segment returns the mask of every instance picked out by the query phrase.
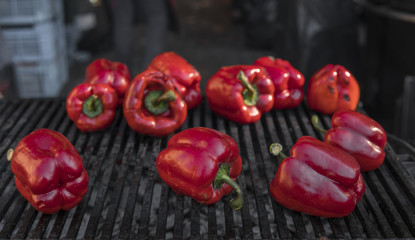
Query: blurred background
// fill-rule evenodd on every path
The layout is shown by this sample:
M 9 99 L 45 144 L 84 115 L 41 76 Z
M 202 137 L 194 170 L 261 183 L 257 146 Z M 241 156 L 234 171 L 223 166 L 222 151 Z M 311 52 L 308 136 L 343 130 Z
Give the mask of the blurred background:
M 241 64 L 251 64 L 260 56 L 273 56 L 288 60 L 309 79 L 313 73 L 328 64 L 340 64 L 349 69 L 359 82 L 361 89 L 361 100 L 363 108 L 389 132 L 413 143 L 415 138 L 415 84 L 415 1 L 409 0 L 178 0 L 0 0 L 0 99 L 11 100 L 24 98 L 65 97 L 72 88 L 83 81 L 86 66 L 96 58 L 105 58 L 127 64 L 133 76 L 143 71 L 154 56 L 165 51 L 174 51 L 183 57 L 202 74 L 202 92 L 208 79 L 222 66 Z

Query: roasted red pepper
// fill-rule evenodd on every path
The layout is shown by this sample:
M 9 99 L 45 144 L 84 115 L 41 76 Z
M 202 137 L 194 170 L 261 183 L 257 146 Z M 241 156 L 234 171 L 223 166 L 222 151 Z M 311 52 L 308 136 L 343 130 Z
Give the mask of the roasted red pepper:
M 69 94 L 66 101 L 66 108 L 69 118 L 74 121 L 77 127 L 84 132 L 101 130 L 107 128 L 114 120 L 118 103 L 118 98 L 115 90 L 108 85 L 104 84 L 95 84 L 83 83 L 76 86 Z
M 325 114 L 332 114 L 338 110 L 343 109 L 355 110 L 360 98 L 360 90 L 358 82 L 350 72 L 342 66 L 329 64 L 315 73 L 309 80 L 307 94 L 307 103 L 310 108 Z
M 266 71 L 270 77 L 273 82 L 275 87 L 274 102 L 274 108 L 277 109 L 294 108 L 299 105 L 302 101 L 304 97 L 304 92 L 303 88 L 305 81 L 303 74 L 292 66 L 288 61 L 279 58 L 267 57 L 261 57 L 255 61 L 254 65 L 263 67 Z
M 202 100 L 200 85 L 201 77 L 199 72 L 183 58 L 179 55 L 173 52 L 166 52 L 156 56 L 149 65 L 147 69 L 154 69 L 162 71 L 166 75 L 170 76 L 177 90 L 182 97 L 185 101 L 188 109 L 192 109 L 200 104 Z
M 387 140 L 387 136 L 385 131 L 380 124 L 371 118 L 358 112 L 350 110 L 340 110 L 333 114 L 331 121 L 332 128 L 327 131 L 321 128 L 318 124 L 318 118 L 316 114 L 312 118 L 312 122 L 315 127 L 322 132 L 325 132 L 324 141 L 347 152 L 356 158 L 362 171 L 370 171 L 376 169 L 383 163 L 385 156 L 384 150 Z
M 270 148 L 271 153 L 278 156 L 282 161 L 279 166 L 275 177 L 270 184 L 270 190 L 274 199 L 282 205 L 293 210 L 316 216 L 325 217 L 342 217 L 350 214 L 363 195 L 365 188 L 364 180 L 361 174 L 359 165 L 353 157 L 347 153 L 335 147 L 320 141 L 310 136 L 304 136 L 299 138 L 291 150 L 291 157 L 286 157 L 281 153 L 282 147 L 278 144 L 272 144 Z
M 187 107 L 185 102 L 176 91 L 170 77 L 157 70 L 146 70 L 135 77 L 127 91 L 123 107 L 123 112 L 129 126 L 137 132 L 145 135 L 160 136 L 165 136 L 177 130 L 184 122 L 187 116 Z
M 262 68 L 248 65 L 237 65 L 233 66 L 223 67 L 209 79 L 206 88 L 206 96 L 208 100 L 210 108 L 216 113 L 228 119 L 238 123 L 244 124 L 256 122 L 261 118 L 262 114 L 271 110 L 274 103 L 274 85 L 269 77 Z
M 131 76 L 128 68 L 125 64 L 118 62 L 113 62 L 107 59 L 100 58 L 95 60 L 87 66 L 84 82 L 88 83 L 97 84 L 97 83 L 106 84 L 110 85 L 116 92 L 118 96 L 120 106 L 123 102 L 124 94 L 130 82 Z
M 185 194 L 191 197 L 198 202 L 206 204 L 212 204 L 217 202 L 225 195 L 230 194 L 234 188 L 237 195 L 230 203 L 231 207 L 236 210 L 242 208 L 243 204 L 243 193 L 235 180 L 241 172 L 242 166 L 242 162 L 236 142 L 229 136 L 219 131 L 208 128 L 200 127 L 196 127 L 179 132 L 168 141 L 167 148 L 160 152 L 156 160 L 157 169 L 160 176 L 177 194 L 181 195 Z
M 18 144 L 14 150 L 10 149 L 7 155 L 8 160 L 11 161 L 11 169 L 15 177 L 15 184 L 17 189 L 28 202 L 36 209 L 41 212 L 48 214 L 52 214 L 62 210 L 70 210 L 80 202 L 88 190 L 88 175 L 83 165 L 82 159 L 72 144 L 68 141 L 66 137 L 55 131 L 47 129 L 38 129 L 23 138 Z

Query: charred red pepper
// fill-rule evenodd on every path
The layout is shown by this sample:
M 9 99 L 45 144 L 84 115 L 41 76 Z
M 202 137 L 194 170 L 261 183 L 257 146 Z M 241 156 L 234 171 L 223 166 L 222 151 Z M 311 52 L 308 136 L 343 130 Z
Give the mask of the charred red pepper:
M 216 113 L 232 121 L 243 124 L 252 123 L 257 121 L 261 118 L 262 114 L 271 110 L 274 103 L 274 93 L 275 89 L 271 80 L 267 75 L 262 68 L 248 65 L 237 65 L 233 66 L 223 67 L 209 79 L 206 88 L 206 96 L 208 100 L 210 108 Z
M 308 106 L 312 109 L 325 114 L 332 114 L 338 110 L 343 109 L 355 110 L 360 98 L 360 90 L 358 82 L 350 72 L 342 66 L 329 64 L 315 73 L 311 78 L 308 84 L 307 99 Z
M 242 208 L 243 204 L 243 193 L 235 180 L 241 172 L 242 166 L 242 162 L 236 142 L 229 136 L 219 131 L 208 128 L 200 127 L 196 127 L 179 132 L 168 141 L 167 148 L 160 152 L 156 160 L 157 169 L 160 176 L 177 194 L 181 195 L 185 194 L 197 201 L 204 204 L 212 204 L 217 202 L 225 195 L 230 194 L 234 188 L 237 195 L 230 203 L 231 207 L 236 210 Z
M 342 217 L 350 214 L 362 197 L 365 190 L 365 185 L 364 180 L 361 174 L 359 165 L 353 157 L 347 153 L 335 147 L 309 136 L 303 136 L 297 140 L 296 144 L 291 148 L 291 157 L 286 157 L 281 153 L 282 147 L 278 144 L 272 144 L 270 148 L 271 153 L 279 157 L 282 161 L 279 166 L 276 174 L 270 185 L 270 190 L 274 199 L 282 205 L 293 210 L 316 216 L 325 217 Z
M 387 140 L 386 132 L 380 124 L 371 118 L 356 111 L 348 110 L 340 110 L 333 114 L 331 120 L 332 128 L 327 131 L 318 125 L 318 118 L 315 114 L 312 118 L 312 122 L 315 128 L 325 133 L 324 141 L 329 144 L 339 148 L 354 156 L 360 165 L 361 171 L 370 171 L 378 168 L 383 163 L 385 156 L 384 150 Z
M 187 107 L 185 102 L 175 90 L 174 86 L 169 76 L 164 74 L 160 71 L 154 70 L 146 70 L 135 77 L 127 91 L 124 102 L 123 111 L 128 124 L 131 128 L 137 132 L 145 135 L 160 136 L 165 136 L 177 130 L 184 122 L 187 116 Z
M 123 99 L 126 91 L 130 82 L 131 77 L 130 72 L 127 66 L 120 62 L 113 62 L 107 59 L 101 58 L 95 60 L 87 66 L 84 82 L 94 84 L 100 83 L 110 85 L 116 92 L 118 96 L 119 105 L 123 104 Z
M 115 90 L 108 85 L 104 84 L 96 84 L 82 83 L 74 88 L 69 94 L 66 101 L 66 109 L 69 117 L 81 131 L 85 132 L 101 130 L 107 128 L 114 120 L 118 103 L 118 98 Z
M 304 92 L 303 88 L 305 81 L 303 74 L 292 66 L 288 61 L 279 58 L 267 57 L 261 57 L 255 61 L 254 65 L 263 67 L 266 71 L 270 77 L 273 82 L 275 87 L 274 102 L 274 108 L 277 109 L 294 108 L 299 105 L 302 101 L 304 97 Z
M 156 56 L 149 65 L 147 69 L 154 69 L 162 71 L 166 75 L 170 76 L 176 88 L 176 89 L 185 101 L 188 109 L 192 109 L 200 104 L 202 100 L 202 96 L 200 88 L 200 84 L 201 78 L 200 73 L 190 64 L 182 57 L 174 52 L 166 52 Z
M 36 209 L 41 212 L 48 214 L 52 214 L 62 210 L 70 210 L 80 202 L 88 190 L 88 175 L 83 165 L 82 159 L 74 147 L 65 136 L 55 131 L 47 129 L 38 129 L 23 138 L 18 144 L 14 150 L 10 149 L 7 155 L 8 160 L 11 161 L 11 169 L 15 177 L 15 184 L 17 189 L 28 202 Z

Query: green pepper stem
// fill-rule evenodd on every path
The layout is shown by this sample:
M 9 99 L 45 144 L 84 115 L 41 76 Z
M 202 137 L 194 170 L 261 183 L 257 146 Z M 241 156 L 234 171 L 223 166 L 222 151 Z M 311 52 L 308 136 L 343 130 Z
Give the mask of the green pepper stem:
M 101 100 L 95 95 L 92 95 L 88 98 L 87 98 L 83 105 L 82 112 L 87 116 L 90 118 L 94 118 L 101 114 L 103 111 L 103 105 Z
M 247 106 L 255 106 L 257 103 L 259 94 L 257 89 L 255 85 L 250 84 L 248 79 L 244 73 L 242 72 L 244 71 L 240 71 L 238 74 L 237 78 L 239 79 L 242 84 L 244 88 L 243 92 L 242 90 L 242 95 L 244 102 Z
M 272 143 L 269 150 L 272 155 L 277 157 L 278 159 L 282 161 L 283 160 L 287 158 L 288 156 L 283 153 L 282 154 L 282 149 L 283 149 L 282 145 L 278 143 Z
M 7 160 L 10 161 L 11 161 L 12 157 L 13 157 L 14 151 L 13 149 L 9 149 L 7 153 Z
M 220 182 L 226 183 L 230 186 L 236 191 L 237 195 L 235 198 L 231 199 L 230 203 L 229 203 L 233 210 L 240 210 L 244 204 L 244 200 L 243 193 L 240 187 L 228 174 L 225 167 L 219 167 L 215 181 Z
M 157 105 L 161 102 L 165 101 L 170 102 L 176 100 L 176 94 L 173 90 L 169 90 L 165 92 L 153 102 L 155 103 L 153 104 Z
M 319 119 L 317 115 L 313 115 L 311 118 L 311 122 L 314 128 L 320 132 L 324 134 L 328 131 L 327 130 L 323 128 L 319 125 Z
M 256 91 L 253 86 L 249 83 L 248 79 L 244 73 L 242 72 L 244 71 L 240 71 L 238 74 L 237 78 L 241 81 L 242 85 L 252 93 L 256 92 Z

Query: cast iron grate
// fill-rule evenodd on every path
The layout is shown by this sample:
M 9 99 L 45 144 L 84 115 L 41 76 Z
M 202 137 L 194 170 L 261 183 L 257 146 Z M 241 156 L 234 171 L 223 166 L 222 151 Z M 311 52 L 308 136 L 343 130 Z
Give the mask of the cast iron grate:
M 238 181 L 245 194 L 245 204 L 241 211 L 233 211 L 228 205 L 230 195 L 214 205 L 206 206 L 174 193 L 159 177 L 155 165 L 155 159 L 161 149 L 165 148 L 168 138 L 154 138 L 140 135 L 129 129 L 120 110 L 113 125 L 105 131 L 85 134 L 80 132 L 66 115 L 64 100 L 26 100 L 14 102 L 0 102 L 0 196 L 0 238 L 92 239 L 131 238 L 170 239 L 243 238 L 247 239 L 328 238 L 336 239 L 365 238 L 415 238 L 415 180 L 399 161 L 400 157 L 388 143 L 385 163 L 377 170 L 363 174 L 367 185 L 364 196 L 353 213 L 347 217 L 335 219 L 318 218 L 291 211 L 276 203 L 269 194 L 268 186 L 275 173 L 279 162 L 268 153 L 268 146 L 273 142 L 282 142 L 286 154 L 299 136 L 308 135 L 322 138 L 321 134 L 315 132 L 309 121 L 311 113 L 304 104 L 294 110 L 275 111 L 265 114 L 259 122 L 249 125 L 238 125 L 216 116 L 205 103 L 190 112 L 182 129 L 198 126 L 205 126 L 220 130 L 230 135 L 238 142 L 243 160 L 243 169 Z M 41 214 L 28 204 L 15 188 L 13 176 L 5 156 L 8 149 L 15 146 L 21 138 L 37 128 L 49 128 L 61 132 L 71 141 L 82 156 L 90 178 L 89 190 L 79 205 L 72 210 L 52 215 Z M 325 127 L 329 127 L 330 117 L 320 115 Z

